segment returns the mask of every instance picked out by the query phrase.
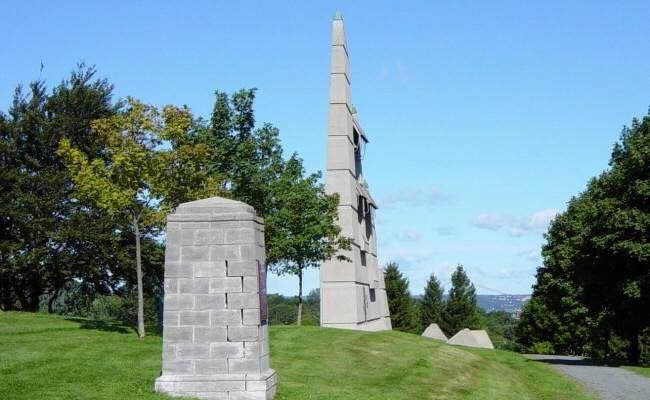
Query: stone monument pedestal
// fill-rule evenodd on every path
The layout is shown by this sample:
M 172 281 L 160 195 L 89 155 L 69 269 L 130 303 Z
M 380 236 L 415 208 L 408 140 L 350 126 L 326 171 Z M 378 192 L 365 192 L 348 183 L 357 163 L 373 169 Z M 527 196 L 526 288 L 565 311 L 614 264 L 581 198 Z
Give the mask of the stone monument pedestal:
M 276 375 L 269 365 L 268 327 L 267 323 L 264 227 L 262 219 L 257 217 L 253 208 L 241 202 L 216 197 L 182 204 L 168 217 L 165 262 L 165 287 L 163 328 L 163 361 L 162 374 L 156 381 L 154 390 L 170 395 L 216 400 L 271 400 L 275 393 Z

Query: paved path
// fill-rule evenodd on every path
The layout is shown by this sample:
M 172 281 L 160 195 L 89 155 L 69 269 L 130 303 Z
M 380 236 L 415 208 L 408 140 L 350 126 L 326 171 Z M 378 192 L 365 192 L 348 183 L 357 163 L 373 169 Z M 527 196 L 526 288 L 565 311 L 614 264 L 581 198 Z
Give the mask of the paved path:
M 598 396 L 601 400 L 650 400 L 650 379 L 647 378 L 622 368 L 605 366 L 597 364 L 590 360 L 585 359 L 581 357 L 546 355 L 527 355 L 529 358 L 550 364 L 555 368 L 579 382 L 590 391 Z

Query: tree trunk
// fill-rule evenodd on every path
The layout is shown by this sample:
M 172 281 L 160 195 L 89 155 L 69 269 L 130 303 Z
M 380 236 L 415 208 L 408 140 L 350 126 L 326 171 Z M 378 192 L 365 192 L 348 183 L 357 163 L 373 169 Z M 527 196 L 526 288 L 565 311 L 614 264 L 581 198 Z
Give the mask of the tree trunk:
M 143 278 L 141 262 L 141 253 L 140 234 L 139 230 L 138 219 L 134 216 L 133 222 L 136 244 L 136 266 L 138 301 L 137 308 L 138 306 L 137 315 L 138 335 L 141 339 L 145 337 L 144 314 L 143 285 Z
M 54 313 L 53 308 L 53 304 L 56 298 L 57 298 L 60 291 L 60 288 L 56 288 L 48 300 L 48 312 L 49 314 L 53 314 Z
M 299 266 L 298 273 L 299 284 L 298 301 L 297 321 L 297 325 L 300 326 L 301 325 L 303 306 L 302 296 L 303 284 L 303 271 L 302 266 Z

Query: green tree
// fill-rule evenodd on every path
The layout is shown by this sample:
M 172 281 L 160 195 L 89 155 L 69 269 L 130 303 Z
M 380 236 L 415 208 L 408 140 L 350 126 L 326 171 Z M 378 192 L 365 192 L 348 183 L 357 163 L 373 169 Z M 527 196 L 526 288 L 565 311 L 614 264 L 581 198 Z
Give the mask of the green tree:
M 416 314 L 414 305 L 408 289 L 408 280 L 402 274 L 397 263 L 393 262 L 389 262 L 384 269 L 384 276 L 389 309 L 392 325 L 394 329 L 407 332 L 415 332 L 417 328 Z
M 476 298 L 475 288 L 469 279 L 462 265 L 458 265 L 451 278 L 451 288 L 444 308 L 441 329 L 449 335 L 453 335 L 460 330 L 466 328 L 475 329 L 480 328 L 480 321 Z
M 210 174 L 221 179 L 226 195 L 251 205 L 261 217 L 266 218 L 272 211 L 273 185 L 283 170 L 284 164 L 278 129 L 267 123 L 256 129 L 253 107 L 256 89 L 242 89 L 230 95 L 217 91 L 215 102 L 209 125 L 200 130 L 197 140 L 207 146 L 209 150 L 207 164 Z
M 650 326 L 650 250 L 648 239 L 650 230 L 650 114 L 641 120 L 634 119 L 629 127 L 624 128 L 619 141 L 614 147 L 610 161 L 610 168 L 589 182 L 585 191 L 569 201 L 566 211 L 559 215 L 550 225 L 543 250 L 543 265 L 539 268 L 531 302 L 525 309 L 517 330 L 520 342 L 528 347 L 533 342 L 548 341 L 558 352 L 587 353 L 596 357 L 616 359 L 625 358 L 636 363 L 640 358 L 644 331 Z
M 320 173 L 305 176 L 302 160 L 294 154 L 287 162 L 273 188 L 274 195 L 270 206 L 275 210 L 266 218 L 267 242 L 267 264 L 273 272 L 279 275 L 295 275 L 298 279 L 297 320 L 298 325 L 302 323 L 303 300 L 303 276 L 305 268 L 318 267 L 321 262 L 333 257 L 347 259 L 336 252 L 350 249 L 350 240 L 340 235 L 340 227 L 336 224 L 337 216 L 338 196 L 326 194 L 323 185 L 319 183 Z
M 44 82 L 33 82 L 26 90 L 20 87 L 16 90 L 12 104 L 7 115 L 0 113 L 0 213 L 2 220 L 0 227 L 0 308 L 7 309 L 37 310 L 40 297 L 47 296 L 47 309 L 52 311 L 52 304 L 64 286 L 74 279 L 84 282 L 84 290 L 90 293 L 106 293 L 118 287 L 121 276 L 114 271 L 120 267 L 125 249 L 121 242 L 125 234 L 123 227 L 103 212 L 87 202 L 73 200 L 71 177 L 56 152 L 59 140 L 66 138 L 92 159 L 101 156 L 102 145 L 90 134 L 90 120 L 112 116 L 120 105 L 111 102 L 113 87 L 104 79 L 95 79 L 95 69 L 81 65 L 48 94 Z
M 202 145 L 191 144 L 190 131 L 193 118 L 188 110 L 169 106 L 164 107 L 161 113 L 154 107 L 129 98 L 126 110 L 111 117 L 93 121 L 91 133 L 99 138 L 105 146 L 103 157 L 91 160 L 68 139 L 61 139 L 58 152 L 73 175 L 76 193 L 80 198 L 89 200 L 113 216 L 130 224 L 135 238 L 135 249 L 138 314 L 138 334 L 141 339 L 145 335 L 142 261 L 141 252 L 141 227 L 161 228 L 165 217 L 178 203 L 208 196 L 216 192 L 216 182 L 208 177 L 201 160 L 207 156 L 207 149 Z M 163 146 L 163 141 L 168 142 L 168 149 Z
M 515 340 L 515 331 L 516 321 L 514 317 L 511 313 L 504 311 L 492 311 L 488 313 L 485 313 L 480 309 L 482 324 L 487 331 L 495 347 L 501 349 L 514 350 L 518 349 Z
M 421 325 L 424 329 L 433 323 L 440 324 L 442 321 L 442 316 L 444 307 L 443 294 L 443 289 L 439 281 L 434 274 L 431 274 L 428 280 L 425 288 L 423 297 L 420 303 L 420 313 Z

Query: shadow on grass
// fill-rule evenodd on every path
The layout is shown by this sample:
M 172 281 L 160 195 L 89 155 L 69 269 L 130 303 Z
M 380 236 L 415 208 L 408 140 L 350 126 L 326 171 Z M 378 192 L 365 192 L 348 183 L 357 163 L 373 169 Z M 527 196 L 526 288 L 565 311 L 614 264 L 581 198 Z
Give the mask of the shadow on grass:
M 620 367 L 622 364 L 613 360 L 605 361 L 604 360 L 592 359 L 575 356 L 547 355 L 525 355 L 531 361 L 540 362 L 553 365 L 578 366 L 610 367 Z
M 121 324 L 117 322 L 110 322 L 99 320 L 90 320 L 82 318 L 68 317 L 70 318 L 64 318 L 68 321 L 74 322 L 80 324 L 80 329 L 88 329 L 99 330 L 107 332 L 126 333 L 137 333 L 136 327 L 128 327 Z
M 554 358 L 549 358 L 547 359 L 538 359 L 534 361 L 550 364 L 557 365 L 582 366 L 606 366 L 601 363 L 595 360 L 587 359 L 576 359 Z

